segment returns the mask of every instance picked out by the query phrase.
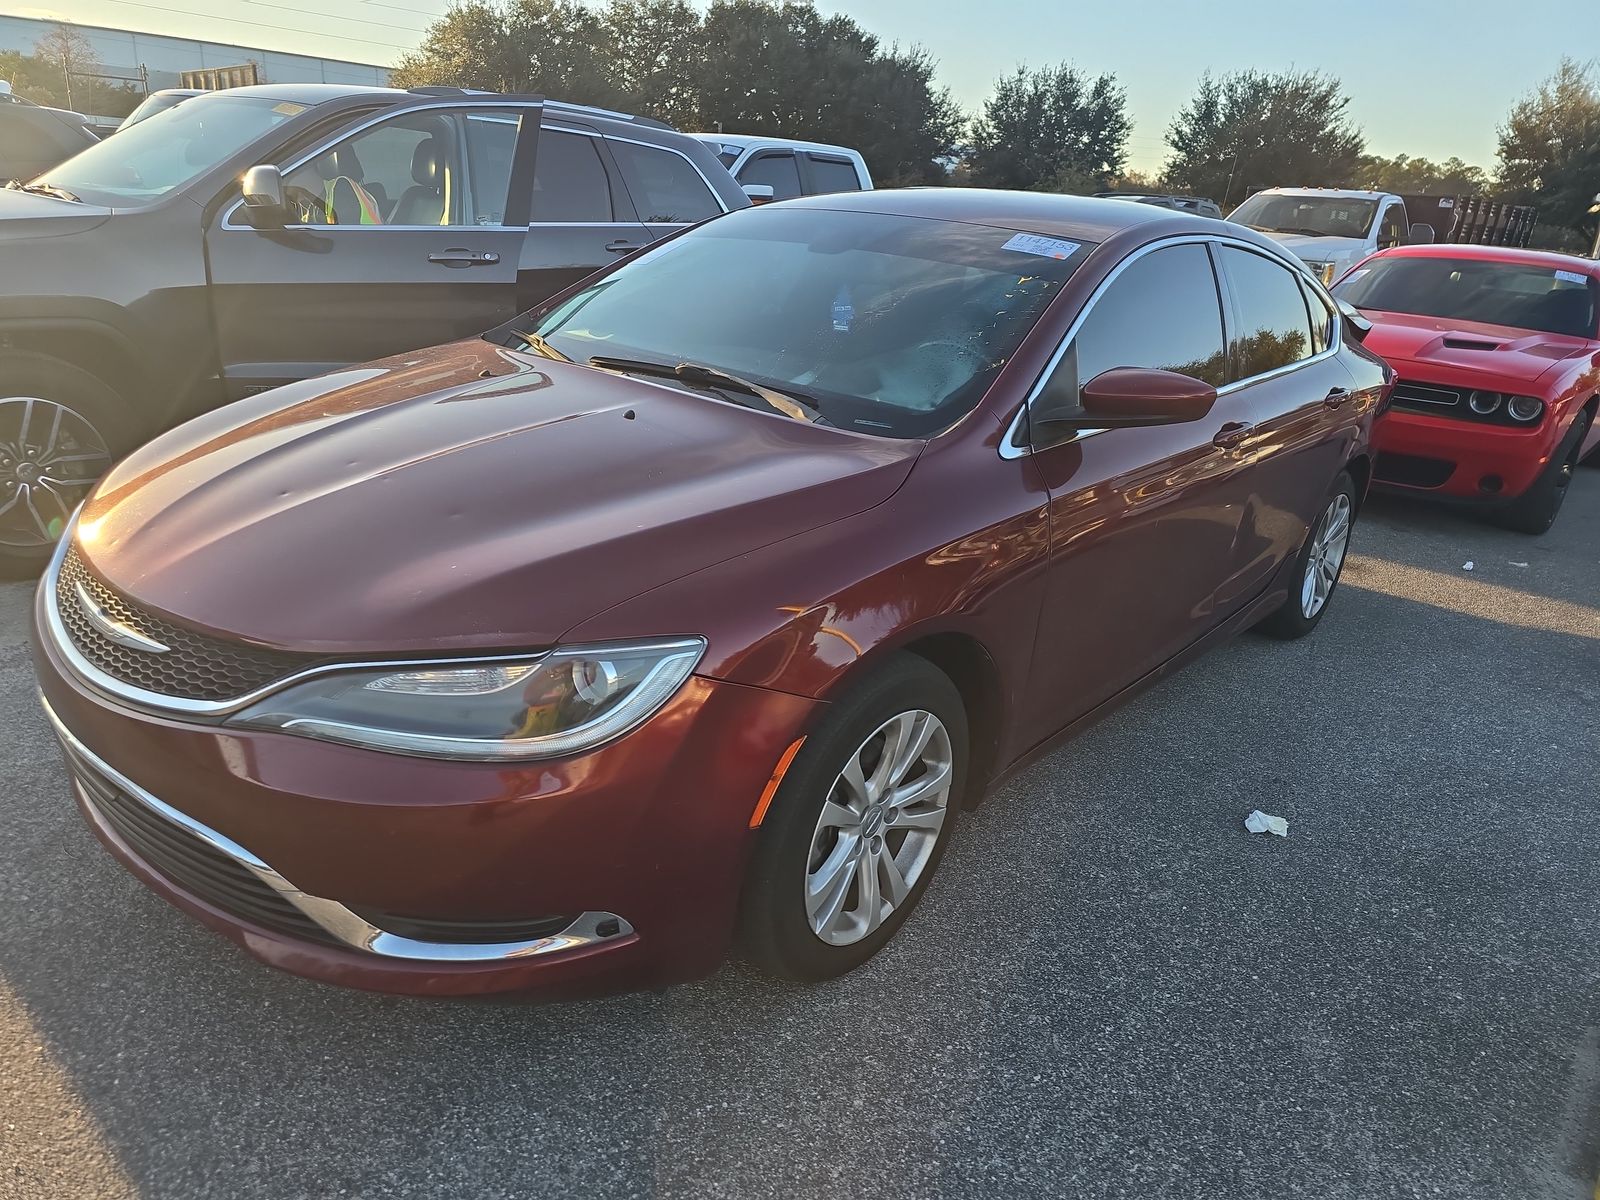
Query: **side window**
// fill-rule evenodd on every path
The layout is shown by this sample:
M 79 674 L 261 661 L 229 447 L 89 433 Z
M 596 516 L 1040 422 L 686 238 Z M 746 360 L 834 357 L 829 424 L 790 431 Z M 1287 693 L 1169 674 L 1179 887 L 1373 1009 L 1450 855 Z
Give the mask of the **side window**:
M 1300 282 L 1311 317 L 1312 353 L 1317 354 L 1328 349 L 1332 343 L 1336 310 L 1330 306 L 1308 281 L 1301 277 Z
M 780 200 L 797 197 L 804 194 L 795 157 L 792 153 L 765 153 L 753 157 L 741 170 L 738 181 L 742 184 L 771 185 L 774 190 L 774 200 Z
M 1072 349 L 1062 366 L 1075 365 L 1078 388 L 1104 372 L 1117 367 L 1146 367 L 1176 371 L 1219 387 L 1225 380 L 1225 360 L 1220 302 L 1210 256 L 1201 244 L 1183 244 L 1156 250 L 1131 262 L 1093 304 L 1075 338 Z
M 533 222 L 603 223 L 615 220 L 610 184 L 594 137 L 546 128 L 541 131 L 537 150 L 532 207 Z
M 818 194 L 859 191 L 861 187 L 854 163 L 847 160 L 821 157 L 811 154 L 810 163 L 812 181 Z
M 1221 251 L 1238 310 L 1239 328 L 1233 332 L 1234 379 L 1245 379 L 1293 364 L 1313 355 L 1313 338 L 1306 300 L 1295 273 L 1265 256 L 1226 245 Z
M 1399 204 L 1390 204 L 1385 210 L 1380 220 L 1377 244 L 1380 249 L 1406 244 L 1409 239 L 1409 224 L 1404 206 Z
M 401 115 L 363 130 L 321 152 L 285 176 L 286 197 L 297 210 L 300 224 L 354 226 L 450 226 L 498 224 L 503 220 L 519 119 L 494 110 L 474 113 L 427 111 Z
M 614 139 L 607 139 L 642 220 L 648 223 L 693 223 L 716 215 L 723 210 L 706 182 L 688 159 L 676 152 Z

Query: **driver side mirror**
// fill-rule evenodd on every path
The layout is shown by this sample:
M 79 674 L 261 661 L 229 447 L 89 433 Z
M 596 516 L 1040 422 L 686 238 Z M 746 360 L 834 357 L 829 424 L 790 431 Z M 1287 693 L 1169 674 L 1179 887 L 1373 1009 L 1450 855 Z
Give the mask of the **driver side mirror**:
M 277 166 L 269 164 L 258 164 L 247 169 L 240 180 L 244 203 L 254 223 L 260 225 L 282 225 L 287 217 L 287 209 L 281 173 Z
M 1419 222 L 1411 224 L 1409 228 L 1409 243 L 1415 245 L 1423 245 L 1435 243 L 1436 238 L 1436 231 L 1433 225 Z
M 742 189 L 753 205 L 761 205 L 773 202 L 775 198 L 775 190 L 772 185 L 758 184 L 743 184 Z
M 1057 439 L 1039 427 L 1070 424 L 1083 428 L 1101 429 L 1155 426 L 1190 422 L 1205 418 L 1217 400 L 1217 388 L 1198 379 L 1172 371 L 1149 368 L 1120 367 L 1108 370 L 1091 379 L 1076 395 L 1071 395 L 1071 371 L 1064 372 L 1063 386 L 1047 385 L 1030 412 L 1030 418 L 1035 430 L 1036 448 Z

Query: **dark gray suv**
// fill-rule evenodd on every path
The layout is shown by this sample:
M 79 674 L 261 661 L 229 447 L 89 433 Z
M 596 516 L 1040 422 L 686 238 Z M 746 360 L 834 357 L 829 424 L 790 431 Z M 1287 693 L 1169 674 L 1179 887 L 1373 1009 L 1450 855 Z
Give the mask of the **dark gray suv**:
M 115 134 L 17 190 L 0 191 L 0 567 L 41 563 L 86 487 L 122 452 L 175 421 L 248 394 L 343 367 L 488 330 L 610 262 L 681 227 L 749 203 L 710 148 L 655 121 L 552 101 L 449 89 L 398 90 L 317 85 L 264 85 L 202 95 Z

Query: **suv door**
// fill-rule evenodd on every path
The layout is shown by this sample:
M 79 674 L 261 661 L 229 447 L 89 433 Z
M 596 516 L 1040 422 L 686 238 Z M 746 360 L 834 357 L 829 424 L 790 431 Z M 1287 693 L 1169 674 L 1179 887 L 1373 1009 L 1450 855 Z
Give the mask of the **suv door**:
M 862 182 L 854 161 L 847 157 L 809 150 L 803 156 L 806 179 L 806 193 L 814 195 L 862 191 Z
M 802 182 L 796 155 L 791 151 L 779 151 L 762 151 L 751 156 L 739 169 L 737 177 L 740 184 L 768 185 L 773 188 L 774 201 L 794 198 L 808 193 Z
M 1247 600 L 1264 590 L 1286 557 L 1298 552 L 1308 532 L 1308 517 L 1320 513 L 1328 487 L 1350 450 L 1355 434 L 1350 374 L 1337 358 L 1338 325 L 1332 311 L 1311 283 L 1267 252 L 1224 243 L 1219 258 L 1231 312 L 1230 369 L 1227 397 L 1251 428 L 1243 449 L 1252 462 L 1230 589 Z M 1343 441 L 1328 436 L 1329 425 L 1352 420 L 1351 438 Z
M 518 310 L 525 311 L 625 254 L 651 244 L 651 233 L 637 218 L 629 194 L 598 130 L 564 119 L 559 124 L 546 122 L 542 127 L 537 151 L 530 213 L 532 221 L 523 249 L 518 285 Z
M 1238 606 L 1221 601 L 1231 569 L 1246 483 L 1237 440 L 1246 424 L 1244 401 L 1222 394 L 1206 419 L 1168 426 L 1081 431 L 1067 440 L 1040 446 L 1028 456 L 1048 492 L 1051 549 L 1026 720 L 1037 721 L 1030 740 L 1039 741 L 1125 688 L 1196 641 Z M 1112 367 L 1155 367 L 1178 371 L 1221 387 L 1226 381 L 1225 331 L 1218 283 L 1206 243 L 1188 240 L 1134 253 L 1093 299 L 1039 390 L 1065 371 L 1072 390 Z
M 538 122 L 538 105 L 468 105 L 431 104 L 372 119 L 282 167 L 291 216 L 284 228 L 254 228 L 241 202 L 221 206 L 207 232 L 210 298 L 225 381 L 230 398 L 337 368 L 473 335 L 503 322 L 518 312 L 518 266 L 527 232 L 528 174 Z
M 655 238 L 664 237 L 684 226 L 721 214 L 727 209 L 706 178 L 688 156 L 669 147 L 608 135 L 605 139 L 618 165 L 637 214 Z

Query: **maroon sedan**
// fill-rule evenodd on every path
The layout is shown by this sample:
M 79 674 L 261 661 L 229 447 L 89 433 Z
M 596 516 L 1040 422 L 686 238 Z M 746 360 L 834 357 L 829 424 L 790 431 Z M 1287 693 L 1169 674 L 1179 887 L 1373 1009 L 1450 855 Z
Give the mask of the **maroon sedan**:
M 134 454 L 97 485 L 42 581 L 36 607 L 37 674 L 87 821 L 117 857 L 151 888 L 269 963 L 319 979 L 400 992 L 440 994 L 657 982 L 709 971 L 733 943 L 777 973 L 816 980 L 861 964 L 895 933 L 928 885 L 960 813 L 1021 765 L 1220 639 L 1255 625 L 1286 638 L 1308 633 L 1325 615 L 1370 473 L 1370 430 L 1389 383 L 1319 284 L 1272 243 L 1237 227 L 1121 201 L 930 189 L 820 197 L 730 214 L 637 255 L 491 335 L 284 387 L 190 422 Z

